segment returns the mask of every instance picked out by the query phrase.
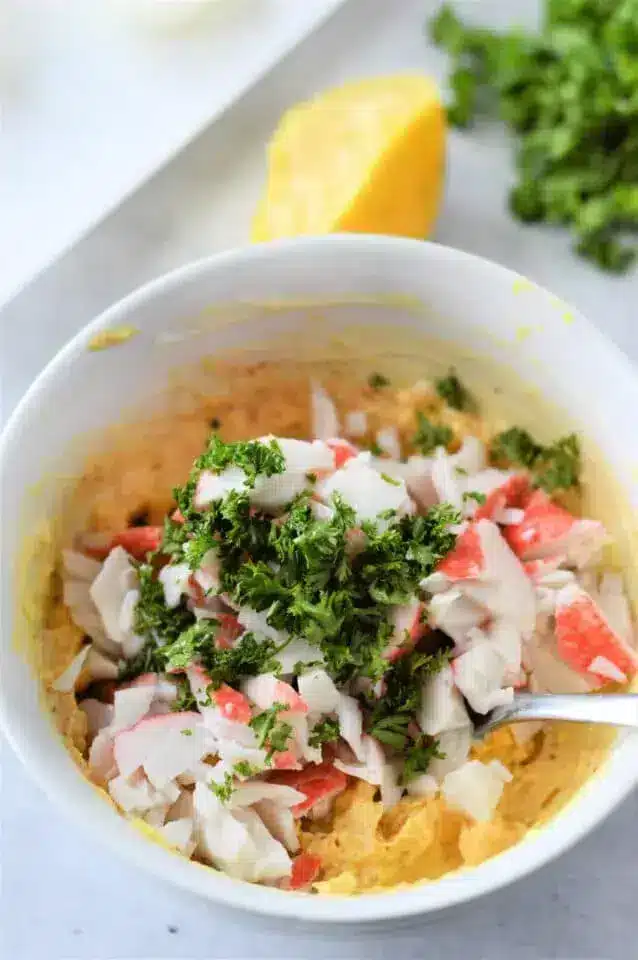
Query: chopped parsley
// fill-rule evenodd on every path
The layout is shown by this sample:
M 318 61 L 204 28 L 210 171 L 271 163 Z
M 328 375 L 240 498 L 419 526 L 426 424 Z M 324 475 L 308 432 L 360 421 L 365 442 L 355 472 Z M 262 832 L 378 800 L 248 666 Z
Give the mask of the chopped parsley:
M 208 783 L 209 788 L 222 803 L 227 803 L 231 798 L 234 791 L 233 776 L 227 771 L 224 776 L 224 781 L 220 783 L 212 780 Z
M 310 733 L 309 740 L 310 747 L 318 747 L 325 743 L 333 742 L 338 740 L 340 735 L 340 730 L 338 720 L 334 718 L 327 717 L 315 724 Z
M 240 776 L 247 778 L 260 774 L 262 772 L 261 768 L 254 765 L 245 760 L 241 760 L 234 764 L 234 771 Z
M 267 748 L 266 762 L 270 763 L 274 754 L 288 749 L 289 742 L 294 733 L 293 727 L 288 723 L 279 719 L 279 714 L 288 710 L 287 705 L 282 703 L 274 703 L 271 707 L 251 718 L 250 725 L 255 732 L 258 748 Z
M 439 671 L 449 660 L 450 655 L 448 649 L 431 654 L 416 650 L 399 658 L 390 666 L 385 675 L 385 692 L 382 698 L 374 704 L 371 714 L 370 733 L 383 743 L 402 753 L 404 757 L 409 757 L 417 742 L 410 732 L 410 726 L 421 705 L 422 688 L 425 678 Z M 413 758 L 412 765 L 417 762 Z
M 579 438 L 574 434 L 570 434 L 558 440 L 548 447 L 544 448 L 536 468 L 536 484 L 550 494 L 559 489 L 567 489 L 579 483 L 581 468 L 581 454 Z
M 432 759 L 444 759 L 445 755 L 440 752 L 437 740 L 426 736 L 421 736 L 414 740 L 405 752 L 401 782 L 404 784 L 426 772 Z
M 242 469 L 246 475 L 246 483 L 248 487 L 253 488 L 257 476 L 263 475 L 268 477 L 285 472 L 285 458 L 278 442 L 274 439 L 267 441 L 242 441 L 226 443 L 214 432 L 209 441 L 208 448 L 195 462 L 196 471 L 208 470 L 219 474 L 231 466 Z
M 492 442 L 491 449 L 492 457 L 496 460 L 522 466 L 534 473 L 535 485 L 550 493 L 578 485 L 582 466 L 580 444 L 578 437 L 574 434 L 566 435 L 547 447 L 536 442 L 528 431 L 517 427 L 513 427 L 495 436 Z
M 135 610 L 133 626 L 134 632 L 148 639 L 145 656 L 152 656 L 157 645 L 157 637 L 164 642 L 176 640 L 183 632 L 195 622 L 195 618 L 182 601 L 177 607 L 170 609 L 166 607 L 163 586 L 156 576 L 152 563 L 143 563 L 138 566 L 138 571 L 140 598 Z
M 182 675 L 176 676 L 177 692 L 177 696 L 171 705 L 171 709 L 176 712 L 187 711 L 196 711 L 198 706 L 197 701 L 191 690 L 190 685 L 186 677 Z
M 181 730 L 181 734 L 185 736 L 192 736 L 193 732 L 192 728 L 185 728 Z
M 420 453 L 427 456 L 440 446 L 446 447 L 450 443 L 453 438 L 453 432 L 449 427 L 432 423 L 420 410 L 417 414 L 417 431 L 413 438 L 413 443 Z
M 382 472 L 380 475 L 383 480 L 387 483 L 393 486 L 399 487 L 402 483 L 400 481 L 391 477 L 387 474 Z
M 491 452 L 494 459 L 506 461 L 511 464 L 519 465 L 531 470 L 542 452 L 542 447 L 534 440 L 529 432 L 522 428 L 512 427 L 496 436 L 492 441 Z
M 390 385 L 390 380 L 384 375 L 378 372 L 372 372 L 368 379 L 368 383 L 371 388 L 375 390 L 379 390 Z
M 161 650 L 156 641 L 153 637 L 148 637 L 138 654 L 131 658 L 121 662 L 118 674 L 118 682 L 123 682 L 131 680 L 142 674 L 148 673 L 159 672 L 164 669 L 164 661 Z
M 437 380 L 435 385 L 438 395 L 446 402 L 449 407 L 459 411 L 471 411 L 475 409 L 475 403 L 473 397 L 459 379 L 454 370 L 451 370 L 448 376 Z
M 467 491 L 462 494 L 462 501 L 465 503 L 473 499 L 477 504 L 482 505 L 486 503 L 487 498 L 485 494 L 481 492 L 477 491 Z

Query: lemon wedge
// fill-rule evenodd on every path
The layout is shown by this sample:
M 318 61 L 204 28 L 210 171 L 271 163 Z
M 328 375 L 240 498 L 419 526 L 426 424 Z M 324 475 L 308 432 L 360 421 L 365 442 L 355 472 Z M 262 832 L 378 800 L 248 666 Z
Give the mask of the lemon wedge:
M 293 107 L 283 116 L 269 146 L 267 182 L 253 222 L 252 239 L 258 243 L 279 237 L 340 231 L 380 233 L 422 238 L 431 231 L 438 209 L 444 173 L 445 117 L 436 84 L 421 74 L 401 74 L 359 80 L 325 92 L 313 100 Z

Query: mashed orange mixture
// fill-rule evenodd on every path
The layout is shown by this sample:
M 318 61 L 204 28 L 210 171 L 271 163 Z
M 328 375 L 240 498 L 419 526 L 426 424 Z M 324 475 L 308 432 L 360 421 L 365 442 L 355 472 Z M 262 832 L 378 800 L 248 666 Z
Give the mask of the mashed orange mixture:
M 524 745 L 519 744 L 510 729 L 503 729 L 475 748 L 474 756 L 486 760 L 498 758 L 514 775 L 506 786 L 495 817 L 489 823 L 478 823 L 446 805 L 441 796 L 424 799 L 404 798 L 387 814 L 375 799 L 375 787 L 357 781 L 337 800 L 331 817 L 323 821 L 305 822 L 300 826 L 302 848 L 319 856 L 323 867 L 322 880 L 314 886 L 320 892 L 353 894 L 434 878 L 463 866 L 475 865 L 517 843 L 530 828 L 540 825 L 564 805 L 601 763 L 612 736 L 607 732 L 576 725 L 549 724 Z M 139 426 L 116 428 L 97 457 L 90 461 L 75 493 L 75 515 L 81 515 L 83 530 L 113 533 L 133 523 L 159 524 L 174 505 L 169 492 L 187 476 L 192 462 L 202 449 L 212 426 L 218 427 L 223 440 L 240 440 L 268 434 L 301 438 L 310 437 L 309 385 L 307 377 L 282 366 L 258 365 L 232 371 L 232 390 L 202 395 L 192 411 L 161 416 Z M 432 420 L 451 426 L 459 438 L 468 432 L 488 440 L 491 429 L 475 415 L 446 408 L 426 383 L 406 389 L 389 386 L 379 392 L 362 381 L 350 382 L 341 372 L 321 370 L 321 380 L 341 412 L 366 411 L 370 441 L 381 427 L 396 426 L 407 449 L 414 431 L 416 410 L 425 411 Z M 50 686 L 81 645 L 82 635 L 63 606 L 58 579 L 54 577 L 41 667 L 49 705 L 77 763 L 85 770 L 86 719 L 72 694 L 54 692 Z

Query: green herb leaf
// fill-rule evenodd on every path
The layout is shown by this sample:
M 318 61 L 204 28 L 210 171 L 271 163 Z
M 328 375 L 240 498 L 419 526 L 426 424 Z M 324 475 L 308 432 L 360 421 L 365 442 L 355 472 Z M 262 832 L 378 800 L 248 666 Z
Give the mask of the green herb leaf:
M 143 563 L 138 566 L 140 598 L 135 609 L 133 625 L 134 632 L 151 640 L 157 647 L 157 637 L 162 643 L 174 640 L 186 629 L 195 622 L 195 617 L 186 607 L 183 602 L 173 609 L 166 608 L 163 586 L 159 581 L 151 564 Z
M 258 714 L 250 720 L 250 725 L 254 730 L 259 748 L 267 748 L 266 762 L 270 762 L 275 752 L 282 752 L 288 749 L 289 742 L 294 733 L 292 726 L 286 722 L 278 719 L 279 713 L 284 712 L 288 709 L 287 705 L 282 703 L 274 703 L 271 707 Z
M 171 710 L 176 712 L 187 711 L 195 711 L 199 708 L 197 701 L 191 690 L 190 685 L 186 677 L 182 675 L 175 676 L 175 682 L 177 686 L 177 694 L 176 698 L 171 705 Z
M 442 425 L 434 425 L 420 410 L 417 414 L 418 425 L 417 432 L 413 438 L 413 443 L 420 453 L 426 456 L 431 453 L 439 446 L 446 447 L 451 441 L 453 437 L 453 432 L 449 427 Z
M 223 784 L 212 780 L 208 783 L 209 788 L 222 803 L 227 803 L 231 798 L 234 791 L 233 778 L 229 772 L 225 772 L 224 779 Z
M 473 499 L 477 504 L 481 505 L 485 504 L 487 498 L 485 494 L 477 491 L 465 491 L 462 496 L 462 501 L 465 503 Z
M 340 733 L 338 719 L 327 717 L 315 724 L 310 733 L 309 740 L 310 747 L 318 747 L 325 743 L 333 742 L 339 739 Z
M 444 759 L 445 755 L 440 752 L 438 741 L 432 738 L 422 736 L 413 741 L 405 753 L 402 776 L 402 783 L 406 784 L 419 775 L 426 773 L 432 759 Z
M 550 446 L 543 449 L 537 468 L 537 485 L 549 493 L 574 486 L 578 484 L 581 470 L 581 457 L 580 444 L 578 438 L 574 433 L 560 439 Z
M 454 371 L 452 369 L 448 376 L 436 381 L 436 389 L 439 396 L 452 408 L 461 411 L 470 411 L 475 409 L 475 403 L 471 395 L 465 386 L 461 382 Z
M 546 0 L 543 28 L 537 33 L 513 29 L 503 33 L 464 24 L 446 3 L 430 21 L 430 35 L 451 57 L 449 122 L 468 128 L 480 112 L 500 118 L 515 134 L 516 180 L 508 201 L 513 215 L 526 223 L 539 222 L 564 225 L 573 233 L 575 250 L 603 270 L 622 273 L 636 260 L 636 247 L 626 238 L 638 225 L 636 152 L 638 148 L 638 17 L 634 0 Z
M 393 486 L 397 487 L 401 486 L 401 482 L 398 480 L 391 477 L 387 474 L 382 472 L 380 475 L 383 480 L 387 483 Z
M 491 447 L 492 457 L 498 461 L 505 461 L 510 464 L 518 464 L 528 469 L 535 475 L 535 484 L 550 493 L 560 489 L 567 489 L 578 484 L 582 466 L 580 444 L 578 438 L 574 433 L 559 439 L 549 446 L 543 446 L 535 441 L 527 431 L 514 427 L 494 437 Z
M 536 463 L 543 449 L 532 437 L 528 431 L 517 427 L 513 427 L 493 437 L 491 448 L 492 457 L 498 460 L 503 460 L 511 464 L 519 465 L 531 470 Z
M 378 372 L 372 372 L 367 380 L 370 387 L 376 390 L 386 387 L 390 385 L 390 380 L 384 375 Z
M 233 768 L 236 773 L 240 776 L 247 778 L 260 774 L 263 771 L 258 767 L 250 763 L 247 761 L 243 760 L 235 763 Z
M 260 475 L 268 477 L 285 472 L 285 459 L 278 442 L 274 439 L 267 441 L 242 441 L 226 443 L 216 434 L 210 437 L 208 448 L 195 462 L 196 470 L 209 470 L 219 474 L 231 466 L 240 468 L 245 472 L 247 486 L 254 487 L 256 477 Z

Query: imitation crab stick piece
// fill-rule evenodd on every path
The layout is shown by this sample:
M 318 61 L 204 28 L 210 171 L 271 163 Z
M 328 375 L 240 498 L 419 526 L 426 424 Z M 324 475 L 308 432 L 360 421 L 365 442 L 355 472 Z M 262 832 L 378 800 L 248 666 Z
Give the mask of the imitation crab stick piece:
M 306 799 L 292 808 L 292 812 L 296 818 L 304 816 L 318 803 L 331 800 L 346 789 L 348 781 L 347 776 L 332 765 L 325 762 L 319 765 L 310 764 L 302 770 L 278 773 L 271 777 L 272 782 L 290 786 L 304 794 Z
M 219 625 L 219 630 L 215 637 L 215 644 L 218 649 L 229 649 L 233 647 L 235 642 L 244 631 L 237 618 L 234 614 L 224 613 L 220 613 L 215 615 Z
M 562 660 L 581 674 L 595 673 L 604 684 L 611 678 L 616 679 L 621 673 L 626 678 L 632 677 L 638 669 L 638 653 L 621 637 L 615 633 L 594 601 L 587 593 L 575 584 L 570 584 L 559 591 L 556 602 L 555 629 L 558 653 Z M 611 664 L 611 670 L 605 667 L 605 663 Z M 613 668 L 619 673 L 613 676 Z M 597 665 L 601 671 L 596 674 Z
M 474 514 L 474 519 L 491 519 L 498 516 L 502 510 L 514 508 L 523 508 L 530 494 L 530 480 L 525 474 L 513 474 L 502 484 L 488 494 L 484 503 L 480 505 Z
M 217 690 L 211 692 L 211 698 L 222 714 L 227 719 L 242 723 L 249 723 L 252 718 L 252 711 L 249 702 L 243 694 L 235 690 L 226 684 L 222 684 Z
M 339 469 L 349 460 L 357 456 L 359 451 L 354 445 L 343 439 L 331 439 L 327 441 L 327 446 L 333 451 L 335 458 L 335 469 Z
M 415 597 L 410 603 L 398 606 L 393 609 L 391 616 L 391 620 L 393 627 L 393 635 L 389 646 L 384 655 L 386 659 L 393 661 L 410 652 L 421 638 L 428 632 L 429 628 L 422 618 L 425 607 L 424 603 Z
M 87 547 L 85 552 L 95 559 L 103 560 L 116 547 L 120 546 L 137 560 L 144 560 L 147 554 L 156 550 L 160 547 L 163 535 L 163 527 L 155 526 L 146 526 L 142 527 L 132 527 L 114 535 L 105 547 Z
M 453 581 L 479 578 L 485 569 L 485 560 L 477 524 L 470 524 L 457 539 L 454 547 L 437 566 L 437 573 L 443 574 Z
M 288 710 L 282 712 L 282 717 L 287 713 L 300 713 L 304 714 L 308 712 L 308 704 L 294 689 L 291 685 L 279 679 L 272 674 L 264 674 L 246 679 L 243 684 L 243 690 L 247 697 L 255 703 L 263 711 L 271 707 L 276 703 L 285 704 Z
M 193 695 L 200 702 L 200 706 L 206 706 L 209 697 L 212 705 L 216 706 L 224 718 L 241 724 L 248 724 L 252 718 L 252 710 L 246 697 L 239 691 L 235 690 L 227 684 L 221 684 L 217 689 L 213 689 L 212 681 L 206 670 L 199 666 L 193 664 L 186 671 Z
M 504 535 L 512 550 L 524 561 L 528 561 L 565 554 L 568 562 L 580 567 L 586 565 L 604 544 L 607 538 L 603 525 L 597 521 L 575 517 L 562 507 L 552 501 L 544 491 L 536 489 L 525 505 L 522 522 L 504 528 Z
M 328 442 L 331 438 L 338 437 L 340 431 L 338 417 L 334 403 L 328 394 L 319 383 L 313 381 L 311 392 L 312 429 L 314 438 Z
M 453 549 L 438 565 L 436 573 L 446 578 L 467 596 L 488 610 L 493 616 L 509 620 L 525 635 L 532 634 L 536 619 L 536 601 L 533 586 L 525 573 L 519 560 L 509 547 L 496 524 L 484 519 L 469 524 L 459 536 Z
M 294 890 L 308 889 L 317 878 L 321 871 L 322 865 L 321 860 L 318 856 L 305 852 L 300 854 L 293 859 L 289 889 Z

